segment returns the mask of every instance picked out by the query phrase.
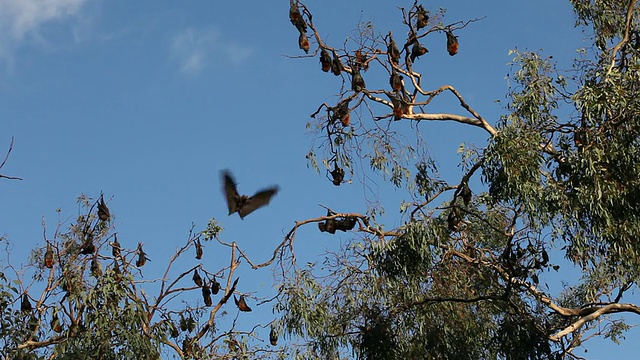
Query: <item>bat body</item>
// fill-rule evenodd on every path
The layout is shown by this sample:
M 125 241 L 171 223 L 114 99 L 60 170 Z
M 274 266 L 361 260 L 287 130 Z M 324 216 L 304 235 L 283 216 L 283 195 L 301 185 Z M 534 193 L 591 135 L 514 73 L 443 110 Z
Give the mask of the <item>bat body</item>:
M 91 275 L 95 277 L 96 278 L 100 278 L 98 277 L 102 276 L 102 272 L 100 264 L 96 257 L 93 258 L 90 266 Z
M 352 77 L 352 90 L 356 92 L 359 92 L 365 89 L 366 85 L 364 80 L 360 73 L 360 71 L 354 67 Z
M 279 190 L 277 186 L 260 190 L 252 196 L 240 195 L 237 190 L 236 183 L 230 172 L 226 170 L 222 172 L 223 188 L 229 211 L 229 216 L 236 212 L 237 212 L 242 219 L 249 214 L 261 207 L 268 205 L 271 199 Z
M 299 48 L 306 52 L 307 53 L 308 53 L 310 48 L 310 44 L 308 38 L 304 32 L 300 32 L 299 38 L 298 40 Z
M 253 310 L 247 305 L 244 295 L 241 295 L 238 301 L 234 294 L 234 300 L 236 304 L 240 311 L 245 312 L 250 312 Z
M 143 251 L 142 244 L 143 243 L 139 243 L 137 251 L 138 257 L 136 264 L 137 267 L 141 267 L 145 265 L 147 260 L 150 260 L 146 257 L 146 253 Z
M 447 50 L 450 56 L 453 56 L 457 54 L 459 46 L 457 38 L 457 36 L 454 36 L 452 32 L 448 31 L 446 32 L 447 40 Z
M 201 244 L 199 240 L 195 242 L 196 258 L 196 259 L 200 260 L 202 257 L 203 253 L 203 249 Z
M 112 244 L 112 253 L 113 257 L 117 258 L 118 257 L 121 255 L 121 246 L 117 238 L 117 235 L 114 235 L 114 240 Z
M 448 229 L 451 231 L 458 231 L 461 221 L 460 210 L 456 207 L 455 206 L 449 214 L 447 219 L 448 225 Z
M 272 325 L 269 336 L 271 345 L 276 347 L 278 339 L 278 335 L 274 327 Z
M 332 183 L 336 186 L 340 186 L 344 179 L 345 173 L 343 169 L 337 166 L 337 162 L 334 165 L 334 170 L 330 172 L 330 173 L 332 177 Z
M 417 17 L 416 26 L 418 30 L 427 26 L 429 19 L 428 12 L 424 9 L 422 5 L 418 5 L 417 12 Z
M 397 91 L 404 92 L 404 90 L 403 77 L 400 75 L 394 70 L 391 75 L 389 81 L 391 86 L 394 91 Z
M 331 69 L 332 65 L 332 60 L 327 50 L 323 49 L 322 48 L 320 55 L 320 59 L 321 67 L 322 71 L 327 72 Z
M 421 45 L 417 40 L 415 40 L 412 47 L 411 54 L 411 63 L 415 62 L 415 59 L 422 55 L 426 54 L 428 51 L 428 49 L 422 46 Z
M 335 76 L 339 76 L 341 73 L 343 66 L 341 61 L 338 55 L 334 53 L 334 55 L 331 67 L 332 72 Z
M 197 286 L 202 287 L 203 285 L 203 281 L 200 275 L 199 274 L 196 269 L 194 269 L 194 273 L 192 279 Z
M 26 293 L 24 293 L 21 300 L 21 311 L 24 312 L 31 312 L 32 308 L 32 306 Z
M 206 306 L 210 307 L 212 304 L 211 292 L 209 286 L 206 285 L 208 284 L 203 284 L 202 290 L 203 300 Z
M 50 245 L 48 245 L 44 257 L 44 263 L 45 267 L 49 268 L 49 269 L 53 268 L 54 262 L 54 258 L 52 249 Z
M 98 215 L 99 219 L 103 221 L 107 221 L 110 217 L 110 213 L 109 210 L 104 201 L 103 195 L 101 195 L 100 200 L 98 204 Z
M 221 284 L 216 280 L 215 275 L 214 277 L 211 284 L 211 291 L 213 294 L 214 295 L 218 294 L 219 291 L 221 287 Z
M 389 42 L 387 50 L 389 56 L 392 63 L 397 64 L 399 63 L 400 57 L 400 52 L 394 40 L 391 35 L 391 31 L 389 34 Z
M 349 101 L 347 100 L 339 103 L 333 110 L 334 111 L 332 119 L 333 121 L 338 120 L 340 120 L 343 126 L 344 127 L 345 127 L 349 126 L 350 122 L 350 118 Z
M 303 18 L 299 8 L 295 1 L 291 0 L 290 3 L 289 15 L 291 23 L 302 33 L 307 31 L 307 27 L 306 23 Z
M 468 206 L 472 198 L 472 192 L 469 187 L 466 183 L 464 183 L 460 191 L 460 195 L 462 198 L 465 205 Z

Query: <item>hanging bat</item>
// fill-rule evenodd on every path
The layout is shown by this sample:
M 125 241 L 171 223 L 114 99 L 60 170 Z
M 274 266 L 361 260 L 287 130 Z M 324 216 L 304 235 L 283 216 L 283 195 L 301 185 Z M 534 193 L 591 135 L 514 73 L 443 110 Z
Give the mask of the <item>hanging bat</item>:
M 416 26 L 418 30 L 427 26 L 429 19 L 428 12 L 424 9 L 422 5 L 418 5 L 417 12 L 417 17 Z
M 358 66 L 354 66 L 353 68 L 352 77 L 352 90 L 356 92 L 359 92 L 365 89 L 365 82 L 359 71 Z
M 54 255 L 52 249 L 50 245 L 47 245 L 47 249 L 44 256 L 44 263 L 45 267 L 49 268 L 49 269 L 53 268 L 54 262 Z
M 404 93 L 404 86 L 403 77 L 397 73 L 394 68 L 391 74 L 389 81 L 389 82 L 391 86 L 394 91 L 398 91 Z
M 304 52 L 308 54 L 310 47 L 310 43 L 305 33 L 304 32 L 300 32 L 299 38 L 298 40 L 299 48 L 303 50 Z
M 414 63 L 416 58 L 420 57 L 422 55 L 426 54 L 429 50 L 425 47 L 421 46 L 421 44 L 417 41 L 419 40 L 415 40 L 413 44 L 410 59 L 411 57 L 411 62 Z
M 338 55 L 334 52 L 333 57 L 332 65 L 331 68 L 332 72 L 335 76 L 339 76 L 341 73 L 343 66 L 340 59 Z
M 94 278 L 100 278 L 98 277 L 102 276 L 102 272 L 100 264 L 96 257 L 94 256 L 91 263 L 90 269 L 92 276 L 96 277 Z
M 243 295 L 241 295 L 239 300 L 237 299 L 235 295 L 234 294 L 234 299 L 235 303 L 241 312 L 251 312 L 252 310 L 247 304 L 245 300 L 245 296 Z
M 350 123 L 350 119 L 349 100 L 342 100 L 337 106 L 333 108 L 334 113 L 333 114 L 332 121 L 338 120 L 342 123 L 343 127 L 347 127 Z
M 209 287 L 205 282 L 202 287 L 202 290 L 203 300 L 206 306 L 210 307 L 212 304 L 211 292 Z
M 326 219 L 324 223 L 319 221 L 318 226 L 320 231 L 323 232 L 328 232 L 331 234 L 335 234 L 336 228 L 336 223 L 335 219 Z M 327 210 L 327 216 L 331 216 L 335 214 L 331 210 Z
M 81 249 L 80 254 L 87 255 L 93 254 L 94 253 L 96 249 L 93 243 L 91 237 L 89 240 L 82 245 Z
M 459 46 L 457 38 L 457 36 L 454 36 L 452 32 L 450 31 L 446 31 L 447 41 L 447 50 L 450 56 L 453 56 L 457 54 Z
M 20 308 L 23 313 L 31 312 L 32 308 L 32 306 L 28 298 L 28 296 L 26 292 L 25 292 L 22 297 L 21 302 L 21 306 Z
M 393 106 L 393 110 L 394 120 L 400 120 L 403 116 L 404 114 L 408 114 L 409 112 L 409 105 L 402 98 L 401 94 L 399 94 L 391 95 L 387 94 L 391 101 Z
M 97 205 L 98 209 L 98 215 L 99 219 L 103 221 L 107 221 L 110 217 L 110 213 L 108 207 L 107 207 L 102 194 L 101 193 L 100 200 Z
M 121 279 L 121 274 L 122 274 L 119 266 L 117 262 L 115 260 L 112 268 L 114 275 L 114 279 L 118 282 L 120 282 L 122 278 Z
M 272 325 L 269 336 L 269 337 L 271 345 L 276 346 L 277 344 L 278 339 L 278 335 L 274 327 Z
M 398 64 L 401 56 L 400 52 L 392 36 L 392 32 L 389 32 L 389 43 L 387 48 L 387 52 L 390 59 L 393 64 Z
M 334 165 L 334 170 L 330 172 L 330 173 L 332 177 L 332 183 L 336 186 L 340 186 L 344 179 L 345 173 L 343 169 L 338 167 L 336 162 Z
M 54 310 L 50 324 L 52 330 L 57 333 L 60 333 L 62 330 L 61 324 L 58 316 L 57 311 Z
M 295 1 L 294 0 L 290 0 L 290 6 L 289 15 L 291 23 L 302 33 L 306 33 L 307 29 L 307 27 L 306 23 L 303 18 L 299 8 Z
M 462 185 L 461 183 L 460 195 L 462 198 L 465 205 L 468 206 L 472 198 L 472 192 L 466 182 L 465 181 Z
M 136 262 L 136 266 L 139 267 L 141 267 L 145 265 L 147 260 L 151 260 L 150 259 L 146 257 L 146 253 L 144 252 L 142 247 L 142 243 L 139 243 L 138 246 L 137 250 L 138 258 Z
M 120 256 L 121 254 L 121 246 L 117 238 L 117 234 L 114 234 L 114 240 L 111 244 L 112 248 L 112 256 L 116 258 Z
M 268 205 L 271 199 L 279 190 L 278 186 L 275 186 L 258 191 L 253 196 L 239 195 L 234 178 L 228 170 L 224 170 L 222 173 L 223 183 L 224 184 L 223 189 L 226 199 L 230 215 L 237 212 L 242 219 L 249 214 L 261 207 Z
M 211 291 L 213 294 L 214 295 L 218 294 L 219 291 L 221 287 L 221 285 L 216 279 L 214 275 L 211 286 Z
M 198 239 L 195 243 L 195 248 L 196 254 L 195 258 L 199 260 L 202 258 L 203 253 L 203 249 L 201 244 L 199 240 Z
M 335 226 L 336 230 L 340 230 L 344 232 L 352 230 L 355 226 L 357 222 L 357 219 L 353 217 L 346 217 L 342 219 L 340 219 L 335 221 Z
M 321 67 L 322 71 L 327 72 L 331 69 L 332 65 L 332 61 L 331 57 L 328 52 L 324 49 L 322 49 L 320 55 L 320 59 Z
M 203 281 L 201 277 L 197 271 L 197 269 L 194 269 L 194 273 L 192 279 L 197 286 L 202 287 L 203 285 Z
M 451 231 L 457 231 L 459 228 L 461 221 L 460 211 L 457 207 L 453 207 L 447 218 L 448 225 L 448 229 Z

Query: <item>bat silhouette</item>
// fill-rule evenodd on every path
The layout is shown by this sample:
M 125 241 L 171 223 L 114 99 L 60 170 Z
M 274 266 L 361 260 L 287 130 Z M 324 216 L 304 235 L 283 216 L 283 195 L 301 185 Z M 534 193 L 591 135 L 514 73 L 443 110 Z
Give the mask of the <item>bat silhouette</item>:
M 29 300 L 27 293 L 24 293 L 22 297 L 21 304 L 21 311 L 24 312 L 31 312 L 32 308 L 32 306 Z
M 145 265 L 147 260 L 151 260 L 150 259 L 146 257 L 146 253 L 144 252 L 142 247 L 142 243 L 140 243 L 139 242 L 137 251 L 138 257 L 136 264 L 137 267 L 141 267 Z
M 197 286 L 202 287 L 203 285 L 203 281 L 200 275 L 199 274 L 196 269 L 194 269 L 194 273 L 192 279 Z
M 47 268 L 51 269 L 53 267 L 54 263 L 54 258 L 52 249 L 50 245 L 48 245 L 44 257 L 44 264 Z
M 219 291 L 221 287 L 221 285 L 216 279 L 214 275 L 211 285 L 211 291 L 214 295 L 218 294 Z
M 274 327 L 272 326 L 270 331 L 270 335 L 269 336 L 271 345 L 276 346 L 277 344 L 278 339 L 278 335 Z
M 252 310 L 246 303 L 244 295 L 241 295 L 238 301 L 234 294 L 234 299 L 235 303 L 241 312 L 251 312 Z
M 117 235 L 114 235 L 114 240 L 112 244 L 112 256 L 116 258 L 121 255 L 121 246 L 117 238 Z
M 331 68 L 332 73 L 336 76 L 339 76 L 341 73 L 343 66 L 341 61 L 338 55 L 334 52 L 333 55 L 333 59 L 332 63 Z
M 457 38 L 457 36 L 454 36 L 452 32 L 447 30 L 446 34 L 447 38 L 447 50 L 450 56 L 453 56 L 457 54 L 459 46 Z
M 417 12 L 417 17 L 416 26 L 418 30 L 427 26 L 429 19 L 428 12 L 424 9 L 422 5 L 418 5 Z
M 196 258 L 196 259 L 200 260 L 202 257 L 203 253 L 203 249 L 201 244 L 199 240 L 195 242 Z
M 239 195 L 234 178 L 228 170 L 224 170 L 222 173 L 223 183 L 223 189 L 226 199 L 230 216 L 237 211 L 242 220 L 246 216 L 259 208 L 268 205 L 271 199 L 279 190 L 278 186 L 275 186 L 261 190 L 250 197 L 246 195 Z
M 98 278 L 102 276 L 102 272 L 100 264 L 96 257 L 94 256 L 91 263 L 90 270 L 93 277 Z
M 206 306 L 210 307 L 212 304 L 211 292 L 209 287 L 205 282 L 202 287 L 202 290 L 203 300 Z
M 399 63 L 401 54 L 392 36 L 391 32 L 389 32 L 389 43 L 387 48 L 387 52 L 390 58 L 392 63 L 397 64 Z
M 327 72 L 331 69 L 332 65 L 332 60 L 327 50 L 323 49 L 322 49 L 320 54 L 320 58 L 321 68 L 323 72 Z
M 108 207 L 107 207 L 102 194 L 101 195 L 100 200 L 98 204 L 98 215 L 99 219 L 103 221 L 107 221 L 110 217 L 110 213 Z

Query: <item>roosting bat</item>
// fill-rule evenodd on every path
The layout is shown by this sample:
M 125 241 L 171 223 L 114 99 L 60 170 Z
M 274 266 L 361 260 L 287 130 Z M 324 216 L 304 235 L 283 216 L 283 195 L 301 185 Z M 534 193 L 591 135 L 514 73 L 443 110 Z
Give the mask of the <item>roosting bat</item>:
M 277 186 L 270 187 L 259 191 L 250 197 L 246 195 L 239 195 L 237 190 L 235 181 L 228 170 L 224 170 L 222 173 L 223 183 L 223 189 L 226 199 L 230 215 L 237 212 L 242 219 L 246 216 L 259 208 L 268 205 L 271 199 L 279 190 Z
M 108 208 L 105 202 L 104 201 L 103 195 L 101 194 L 100 200 L 98 203 L 98 215 L 99 219 L 103 221 L 107 221 L 110 217 L 110 213 Z
M 48 245 L 44 257 L 44 266 L 51 269 L 53 267 L 54 263 L 54 255 L 52 249 L 50 245 Z
M 457 36 L 454 36 L 452 32 L 448 31 L 446 32 L 447 40 L 447 50 L 450 56 L 453 56 L 457 54 L 459 46 L 457 38 Z
M 240 311 L 245 312 L 251 312 L 252 310 L 246 303 L 245 296 L 243 295 L 240 296 L 239 300 L 234 296 L 234 301 Z

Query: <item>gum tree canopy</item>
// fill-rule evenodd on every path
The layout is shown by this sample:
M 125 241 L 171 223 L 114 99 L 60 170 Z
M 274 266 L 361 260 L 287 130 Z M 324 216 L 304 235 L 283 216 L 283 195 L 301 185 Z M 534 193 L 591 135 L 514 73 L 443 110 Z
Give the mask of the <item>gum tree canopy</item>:
M 515 52 L 505 116 L 487 119 L 453 85 L 426 85 L 419 62 L 439 50 L 453 56 L 465 49 L 461 29 L 472 28 L 478 19 L 450 22 L 445 12 L 414 1 L 397 10 L 395 19 L 405 31 L 392 33 L 379 24 L 363 23 L 345 41 L 326 40 L 319 25 L 332 19 L 314 19 L 311 6 L 291 0 L 289 16 L 303 58 L 319 59 L 318 70 L 336 78 L 336 101 L 319 104 L 308 126 L 315 139 L 306 159 L 336 186 L 364 186 L 354 179 L 382 178 L 403 191 L 410 200 L 400 204 L 403 225 L 393 229 L 382 225 L 381 207 L 374 194 L 367 192 L 367 214 L 329 209 L 325 215 L 296 222 L 263 264 L 252 261 L 236 243 L 225 240 L 215 219 L 202 231 L 192 231 L 159 275 L 142 272 L 147 262 L 151 244 L 122 244 L 118 239 L 109 197 L 79 197 L 80 212 L 71 224 L 44 229 L 46 245 L 33 250 L 30 263 L 20 268 L 5 263 L 0 278 L 0 354 L 3 359 L 156 359 L 169 357 L 195 359 L 319 358 L 324 359 L 568 359 L 592 337 L 609 337 L 616 342 L 629 328 L 625 314 L 640 315 L 640 306 L 628 302 L 640 275 L 640 147 L 638 143 L 640 104 L 640 4 L 636 0 L 572 1 L 577 20 L 592 42 L 570 66 L 556 64 L 534 52 Z M 444 120 L 487 132 L 487 145 L 462 147 L 457 179 L 443 178 L 419 131 Z M 318 264 L 298 265 L 293 243 L 302 227 L 350 239 Z M 268 203 L 278 188 L 269 188 L 250 197 L 239 195 L 230 174 L 225 183 L 230 208 L 243 216 Z M 235 272 L 241 267 L 275 271 L 275 296 L 249 293 Z M 255 311 L 257 302 L 274 304 L 275 318 L 246 328 L 238 323 L 239 314 Z M 212 248 L 227 250 L 229 263 L 218 268 L 201 260 Z M 460 105 L 447 112 L 434 112 L 432 100 L 452 95 Z M 573 283 L 560 283 L 564 271 L 581 272 Z M 426 41 L 439 38 L 443 47 L 426 49 Z

